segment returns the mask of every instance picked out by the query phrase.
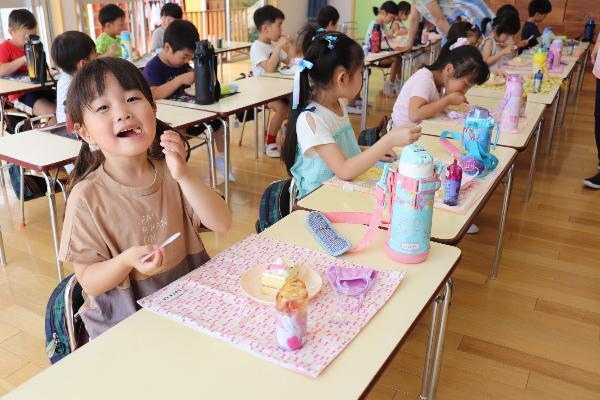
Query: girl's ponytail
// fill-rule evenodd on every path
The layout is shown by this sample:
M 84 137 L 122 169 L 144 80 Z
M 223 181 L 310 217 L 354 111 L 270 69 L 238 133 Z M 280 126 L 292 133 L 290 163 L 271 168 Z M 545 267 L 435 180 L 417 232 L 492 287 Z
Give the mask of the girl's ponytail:
M 372 7 L 373 12 L 376 17 L 379 13 L 379 7 L 374 7 L 376 6 Z
M 294 164 L 298 145 L 298 142 L 296 130 L 296 125 L 299 115 L 303 112 L 310 101 L 311 97 L 311 91 L 308 74 L 309 69 L 305 69 L 300 72 L 299 93 L 297 108 L 291 110 L 288 119 L 288 130 L 283 143 L 281 151 L 281 158 L 284 163 L 289 174 L 291 175 L 291 169 Z
M 74 164 L 74 168 L 70 175 L 67 191 L 70 192 L 75 185 L 81 181 L 84 180 L 87 175 L 97 169 L 104 162 L 105 158 L 102 152 L 98 150 L 92 152 L 88 143 L 83 141 L 79 154 Z
M 488 17 L 486 17 L 482 19 L 481 24 L 481 31 L 484 36 L 487 36 L 488 34 L 487 30 L 487 26 L 491 21 L 492 23 L 492 19 Z

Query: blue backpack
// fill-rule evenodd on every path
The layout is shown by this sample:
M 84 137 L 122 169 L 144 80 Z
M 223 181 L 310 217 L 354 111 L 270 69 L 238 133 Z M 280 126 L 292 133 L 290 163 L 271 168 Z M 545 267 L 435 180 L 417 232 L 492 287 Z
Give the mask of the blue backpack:
M 46 352 L 50 360 L 53 364 L 65 357 L 81 345 L 87 341 L 87 334 L 82 320 L 78 317 L 73 317 L 74 333 L 76 344 L 75 348 L 71 348 L 67 327 L 66 308 L 67 304 L 66 299 L 67 291 L 67 287 L 73 275 L 69 275 L 59 283 L 52 293 L 49 299 L 46 310 L 45 318 Z M 73 316 L 77 312 L 84 302 L 81 285 L 76 282 L 71 293 L 72 309 Z
M 271 226 L 286 216 L 291 212 L 289 204 L 290 204 L 290 195 L 289 191 L 291 183 L 291 179 L 285 179 L 276 181 L 270 184 L 264 192 L 261 198 L 259 206 L 259 218 L 255 224 L 256 232 L 259 233 Z

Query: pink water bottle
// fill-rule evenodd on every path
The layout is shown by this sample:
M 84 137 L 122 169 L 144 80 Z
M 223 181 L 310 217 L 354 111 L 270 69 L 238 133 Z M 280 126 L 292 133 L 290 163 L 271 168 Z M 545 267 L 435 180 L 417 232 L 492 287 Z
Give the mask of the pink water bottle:
M 447 167 L 445 174 L 444 187 L 444 197 L 443 202 L 450 206 L 456 206 L 458 203 L 459 196 L 462 178 L 462 169 L 455 158 L 454 163 Z
M 562 40 L 558 39 L 555 39 L 552 43 L 550 47 L 550 51 L 549 55 L 552 54 L 552 65 L 548 68 L 556 71 L 560 68 L 561 60 L 563 49 L 563 44 Z
M 500 127 L 502 132 L 516 132 L 518 129 L 519 118 L 522 100 L 524 78 L 520 75 L 509 75 L 506 81 L 506 90 L 504 99 L 505 105 L 502 114 Z
M 371 34 L 370 39 L 370 51 L 373 53 L 379 53 L 381 50 L 381 45 L 382 33 L 381 28 L 379 24 L 374 24 Z

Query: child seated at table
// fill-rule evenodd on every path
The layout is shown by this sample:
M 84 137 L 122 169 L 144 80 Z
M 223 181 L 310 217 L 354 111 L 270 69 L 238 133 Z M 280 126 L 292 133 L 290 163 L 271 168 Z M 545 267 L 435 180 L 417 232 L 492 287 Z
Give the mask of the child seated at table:
M 37 35 L 37 22 L 33 14 L 29 11 L 25 9 L 15 9 L 9 14 L 8 21 L 8 31 L 10 38 L 3 41 L 0 45 L 0 77 L 5 77 L 19 75 L 28 75 L 27 64 L 24 47 L 26 43 L 28 35 Z M 56 101 L 56 93 L 52 90 L 46 89 L 24 93 L 15 93 L 8 96 L 8 100 L 12 103 L 15 108 L 28 114 L 37 116 L 48 115 L 54 115 L 56 110 L 55 99 Z M 53 117 L 49 120 L 49 124 L 55 124 L 55 118 Z
M 394 105 L 392 114 L 393 126 L 399 126 L 412 123 L 419 123 L 425 119 L 434 117 L 449 106 L 462 104 L 467 102 L 465 94 L 472 85 L 485 83 L 489 76 L 489 69 L 478 50 L 469 44 L 467 38 L 461 38 L 455 41 L 448 41 L 442 48 L 437 60 L 431 65 L 422 68 L 409 78 L 403 87 Z M 445 89 L 445 95 L 441 97 L 440 92 Z
M 409 18 L 411 11 L 411 4 L 406 1 L 400 1 L 398 4 L 398 16 L 396 20 L 392 22 L 391 29 L 391 35 L 394 37 L 401 35 L 405 35 L 408 33 L 408 29 L 402 24 Z
M 259 34 L 258 40 L 253 42 L 250 51 L 250 57 L 254 76 L 259 76 L 268 73 L 276 72 L 281 63 L 288 65 L 291 63 L 290 58 L 284 49 L 287 45 L 294 46 L 293 40 L 286 36 L 282 35 L 282 24 L 285 17 L 282 11 L 275 7 L 270 5 L 266 5 L 257 9 L 254 13 L 253 18 Z M 276 143 L 277 134 L 281 128 L 284 120 L 288 118 L 289 110 L 289 102 L 284 100 L 277 100 L 267 104 L 267 107 L 274 112 L 268 125 L 266 135 L 266 153 L 268 157 L 276 158 L 281 156 Z
M 480 29 L 475 25 L 467 21 L 460 21 L 454 23 L 451 25 L 447 35 L 447 41 L 455 41 L 460 38 L 467 38 L 469 44 L 473 46 L 478 47 L 482 44 L 483 36 Z
M 162 49 L 164 45 L 164 37 L 165 31 L 172 21 L 183 18 L 183 12 L 181 8 L 178 4 L 174 3 L 167 3 L 162 6 L 160 13 L 160 19 L 161 25 L 154 30 L 152 37 L 152 51 L 156 51 L 158 49 Z
M 528 19 L 523 25 L 521 32 L 521 39 L 528 41 L 528 47 L 535 47 L 538 43 L 538 39 L 542 34 L 537 26 L 544 21 L 548 14 L 550 14 L 552 10 L 552 3 L 548 0 L 531 0 L 528 6 Z
M 61 260 L 73 263 L 76 277 L 88 297 L 79 311 L 89 335 L 93 339 L 138 310 L 136 301 L 158 290 L 205 263 L 209 258 L 198 233 L 202 226 L 216 232 L 225 232 L 231 227 L 231 215 L 227 205 L 218 193 L 206 186 L 186 165 L 186 151 L 182 137 L 155 118 L 155 106 L 151 91 L 139 70 L 129 61 L 112 57 L 97 59 L 87 63 L 75 77 L 69 90 L 67 110 L 79 135 L 84 142 L 69 183 L 70 194 L 67 202 L 59 256 Z M 178 231 L 182 235 L 167 247 L 161 249 L 157 245 Z M 92 145 L 100 149 L 90 151 Z
M 186 20 L 175 20 L 165 30 L 163 50 L 149 61 L 143 71 L 145 77 L 150 87 L 155 100 L 164 99 L 184 95 L 184 89 L 195 83 L 194 71 L 189 64 L 193 57 L 196 42 L 200 40 L 198 31 L 192 23 Z M 209 123 L 213 130 L 218 152 L 223 152 L 224 147 L 223 126 L 220 121 L 216 120 Z M 224 176 L 224 160 L 222 155 L 218 154 L 215 158 L 216 165 L 219 172 Z M 230 168 L 229 181 L 235 181 L 235 177 Z
M 330 32 L 337 31 L 338 27 L 337 27 L 340 17 L 339 13 L 335 7 L 328 5 L 324 5 L 326 6 L 321 7 L 317 16 L 317 26 Z
M 491 21 L 492 26 L 491 33 L 484 40 L 480 48 L 484 60 L 493 72 L 499 69 L 509 60 L 515 57 L 518 47 L 512 40 L 512 36 L 516 34 L 520 28 L 520 22 L 518 13 L 506 11 L 502 13 L 499 9 L 498 15 Z M 481 30 L 485 32 L 489 19 L 484 19 Z
M 397 4 L 392 1 L 386 1 L 379 7 L 372 7 L 376 18 L 370 22 L 365 35 L 364 44 L 370 48 L 371 36 L 375 25 L 379 25 L 382 34 L 381 45 L 381 50 L 392 50 L 395 48 L 390 45 L 388 40 L 393 38 L 392 30 L 388 30 L 386 26 L 396 20 L 398 17 L 399 8 Z M 393 97 L 400 90 L 401 86 L 397 79 L 401 72 L 402 64 L 401 57 L 397 56 L 379 61 L 378 66 L 390 67 L 390 71 L 388 77 L 384 82 L 384 95 L 387 97 Z
M 122 31 L 127 30 L 126 17 L 124 10 L 115 4 L 107 4 L 101 8 L 98 14 L 98 19 L 102 27 L 103 32 L 96 38 L 96 47 L 98 55 L 108 57 L 112 56 L 117 57 L 121 57 L 122 55 L 120 44 L 120 35 Z M 133 48 L 132 51 L 132 57 L 135 59 L 141 57 L 137 49 Z
M 395 157 L 392 148 L 415 142 L 421 136 L 421 129 L 414 127 L 400 127 L 390 131 L 373 145 L 361 152 L 348 116 L 344 99 L 353 98 L 361 90 L 364 55 L 360 45 L 342 33 L 324 32 L 315 36 L 308 48 L 301 63 L 302 70 L 299 76 L 298 91 L 293 97 L 299 99 L 298 104 L 293 104 L 293 109 L 290 115 L 290 127 L 282 148 L 282 158 L 289 173 L 295 178 L 297 187 L 297 198 L 303 197 L 318 187 L 326 180 L 334 176 L 344 180 L 351 180 L 363 173 L 379 161 L 393 161 Z
M 57 96 L 56 117 L 57 123 L 61 123 L 66 122 L 66 109 L 67 93 L 74 76 L 86 63 L 96 58 L 96 47 L 94 42 L 87 34 L 77 31 L 66 31 L 55 38 L 51 47 L 51 55 L 55 65 L 62 71 L 57 83 Z

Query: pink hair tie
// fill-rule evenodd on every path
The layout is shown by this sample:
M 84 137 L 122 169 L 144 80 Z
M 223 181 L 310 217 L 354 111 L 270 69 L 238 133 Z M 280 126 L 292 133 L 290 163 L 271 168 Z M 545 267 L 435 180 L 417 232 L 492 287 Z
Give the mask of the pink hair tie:
M 453 50 L 460 47 L 465 45 L 469 45 L 469 42 L 467 38 L 461 37 L 462 38 L 458 38 L 454 44 L 450 46 L 449 50 Z

